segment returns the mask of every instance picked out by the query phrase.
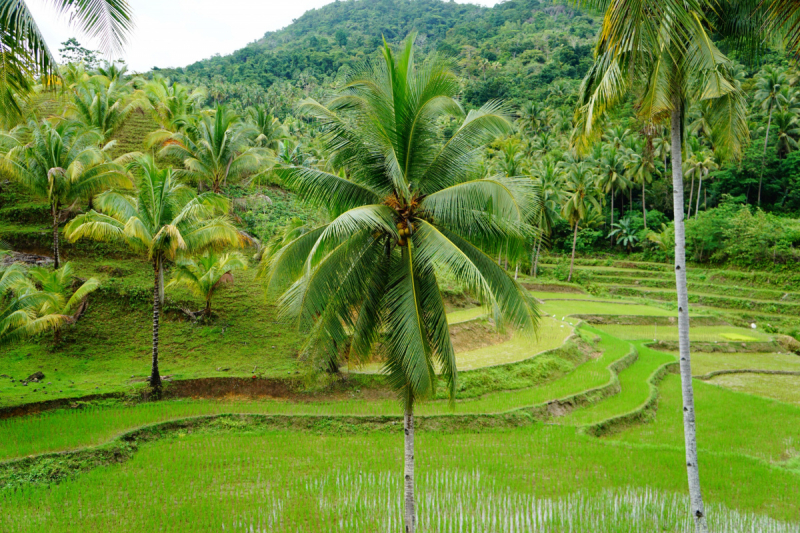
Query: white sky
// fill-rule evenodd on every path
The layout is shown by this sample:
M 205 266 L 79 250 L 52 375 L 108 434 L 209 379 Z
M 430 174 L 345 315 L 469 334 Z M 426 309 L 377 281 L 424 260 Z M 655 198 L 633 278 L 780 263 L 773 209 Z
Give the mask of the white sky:
M 134 12 L 136 28 L 122 57 L 133 71 L 146 71 L 155 66 L 163 68 L 184 66 L 217 54 L 226 55 L 261 37 L 267 32 L 285 27 L 308 10 L 328 4 L 330 0 L 129 0 Z M 61 43 L 74 36 L 87 48 L 99 48 L 96 44 L 71 27 L 66 17 L 58 17 L 47 0 L 26 0 L 52 52 L 57 55 Z M 456 0 L 460 3 L 471 3 L 491 6 L 500 0 Z

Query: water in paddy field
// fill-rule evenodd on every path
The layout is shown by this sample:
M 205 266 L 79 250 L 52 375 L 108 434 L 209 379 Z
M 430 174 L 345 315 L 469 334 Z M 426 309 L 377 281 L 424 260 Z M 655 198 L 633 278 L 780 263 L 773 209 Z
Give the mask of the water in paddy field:
M 631 533 L 650 532 L 693 533 L 694 525 L 690 518 L 688 497 L 644 489 L 608 491 L 592 496 L 576 494 L 561 498 L 543 499 L 498 488 L 478 471 L 450 473 L 438 472 L 417 477 L 418 531 L 444 533 L 516 533 L 531 532 L 554 533 Z M 292 518 L 288 503 L 277 495 L 267 506 L 222 524 L 221 531 L 241 533 L 264 533 L 278 531 L 360 532 L 403 531 L 402 478 L 395 473 L 376 474 L 345 471 L 329 476 L 304 480 L 299 486 L 317 503 L 302 522 L 299 517 Z M 711 505 L 707 508 L 712 533 L 786 533 L 799 531 L 797 525 L 782 523 L 763 516 L 729 510 L 721 506 Z M 287 495 L 292 500 L 300 495 Z

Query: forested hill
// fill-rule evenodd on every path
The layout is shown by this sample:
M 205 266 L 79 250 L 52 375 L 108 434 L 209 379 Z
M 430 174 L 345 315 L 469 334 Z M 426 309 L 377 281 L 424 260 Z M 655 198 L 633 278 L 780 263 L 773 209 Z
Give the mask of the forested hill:
M 305 91 L 330 81 L 342 67 L 356 64 L 374 54 L 384 37 L 391 43 L 398 43 L 414 30 L 418 33 L 417 48 L 424 53 L 433 51 L 452 57 L 464 81 L 464 100 L 469 104 L 478 105 L 491 98 L 519 101 L 534 97 L 554 80 L 563 79 L 567 85 L 575 85 L 585 72 L 591 59 L 592 42 L 599 26 L 598 18 L 546 0 L 511 0 L 490 8 L 437 0 L 349 0 L 333 2 L 321 8 L 307 12 L 286 28 L 265 34 L 263 38 L 228 56 L 216 56 L 179 69 L 164 69 L 159 73 L 173 79 L 206 85 L 216 100 L 234 99 L 248 106 L 268 100 L 265 92 L 272 86 L 286 82 Z

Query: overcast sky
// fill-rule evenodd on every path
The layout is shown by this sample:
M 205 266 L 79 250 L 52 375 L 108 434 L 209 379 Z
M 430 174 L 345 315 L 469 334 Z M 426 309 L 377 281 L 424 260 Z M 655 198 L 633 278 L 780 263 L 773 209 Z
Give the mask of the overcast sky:
M 122 57 L 133 71 L 145 71 L 155 67 L 181 67 L 217 54 L 226 55 L 263 36 L 265 32 L 285 27 L 308 10 L 328 4 L 332 0 L 131 0 L 137 27 Z M 26 0 L 52 52 L 57 55 L 61 43 L 74 35 L 87 48 L 97 48 L 96 44 L 71 27 L 66 17 L 57 17 L 47 0 Z M 470 0 L 473 4 L 494 5 L 500 0 Z M 468 0 L 456 0 L 466 4 Z

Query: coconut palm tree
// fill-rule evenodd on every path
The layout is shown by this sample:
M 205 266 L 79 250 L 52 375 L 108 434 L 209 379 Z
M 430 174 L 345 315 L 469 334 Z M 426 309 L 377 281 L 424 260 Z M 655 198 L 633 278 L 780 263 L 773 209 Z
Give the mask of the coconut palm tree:
M 231 272 L 237 269 L 245 269 L 247 265 L 246 261 L 240 253 L 235 252 L 217 253 L 213 250 L 209 250 L 199 257 L 180 260 L 175 264 L 173 278 L 166 287 L 184 286 L 191 292 L 204 300 L 205 304 L 203 315 L 207 317 L 211 317 L 211 299 L 214 293 L 222 283 L 232 279 Z
M 60 267 L 58 227 L 62 208 L 85 196 L 92 196 L 112 187 L 124 188 L 132 186 L 128 173 L 117 162 L 109 161 L 105 153 L 96 146 L 101 136 L 94 130 L 86 130 L 80 123 L 72 121 L 60 121 L 53 125 L 46 121 L 39 123 L 31 121 L 26 128 L 20 128 L 9 138 L 15 145 L 0 163 L 9 175 L 36 196 L 48 200 L 52 218 L 54 269 Z
M 53 295 L 52 299 L 43 303 L 36 310 L 37 316 L 56 315 L 62 315 L 66 317 L 66 323 L 74 324 L 83 314 L 87 306 L 87 296 L 99 288 L 100 282 L 95 278 L 90 278 L 80 283 L 79 287 L 72 289 L 77 280 L 72 263 L 68 262 L 56 270 L 42 267 L 35 267 L 30 269 L 28 275 L 31 280 L 39 291 Z M 56 328 L 54 333 L 56 342 L 60 341 L 60 328 Z
M 186 86 L 177 82 L 173 82 L 160 76 L 156 76 L 153 80 L 146 83 L 137 97 L 142 100 L 142 105 L 150 110 L 162 129 L 173 132 L 181 130 L 194 122 L 194 116 L 208 96 L 205 88 L 199 87 L 191 90 Z
M 624 165 L 626 170 L 626 174 L 631 184 L 631 190 L 634 184 L 641 184 L 642 209 L 644 229 L 647 230 L 646 191 L 646 184 L 651 183 L 653 176 L 656 172 L 653 157 L 653 150 L 647 146 L 642 142 L 636 141 L 632 149 L 626 152 Z
M 272 114 L 270 109 L 266 106 L 258 106 L 247 109 L 247 118 L 257 131 L 257 136 L 254 142 L 258 145 L 274 150 L 278 150 L 278 142 L 287 136 L 286 130 L 278 119 Z
M 788 111 L 780 111 L 774 114 L 774 120 L 777 138 L 776 147 L 777 153 L 779 158 L 784 158 L 790 153 L 798 149 L 798 139 L 800 139 L 800 121 L 795 113 Z
M 601 208 L 595 196 L 595 192 L 597 188 L 596 177 L 590 164 L 584 161 L 578 161 L 568 165 L 566 173 L 566 201 L 562 208 L 562 215 L 573 229 L 573 243 L 568 281 L 572 280 L 575 254 L 579 224 L 588 217 L 592 208 L 599 212 Z
M 613 143 L 603 144 L 597 161 L 599 172 L 597 184 L 605 194 L 611 193 L 611 225 L 614 226 L 615 192 L 624 192 L 630 188 L 633 184 L 627 178 L 625 166 L 625 152 Z M 624 205 L 624 196 L 622 204 Z
M 533 223 L 538 232 L 535 236 L 535 244 L 531 266 L 531 276 L 536 277 L 538 273 L 538 263 L 542 241 L 551 235 L 553 225 L 560 216 L 559 212 L 562 204 L 562 194 L 563 180 L 561 168 L 556 162 L 548 158 L 534 166 L 531 173 L 535 183 L 540 199 L 541 206 Z
M 785 91 L 789 84 L 789 81 L 786 72 L 773 66 L 766 66 L 759 74 L 756 80 L 754 99 L 761 109 L 767 112 L 768 116 L 764 145 L 758 191 L 758 205 L 761 206 L 761 196 L 763 175 L 771 125 L 772 121 L 773 112 L 782 110 L 787 102 Z
M 159 169 L 151 156 L 143 156 L 131 163 L 130 168 L 137 176 L 137 196 L 129 196 L 117 191 L 108 191 L 97 196 L 95 203 L 101 212 L 93 210 L 75 217 L 65 228 L 65 236 L 73 242 L 84 237 L 99 241 L 120 240 L 152 263 L 154 277 L 152 362 L 150 384 L 157 392 L 161 385 L 158 355 L 160 309 L 163 302 L 163 273 L 165 264 L 204 250 L 229 245 L 239 246 L 247 239 L 236 230 L 227 216 L 229 204 L 227 199 L 213 193 L 197 194 L 177 180 L 172 169 Z
M 223 185 L 227 185 L 228 180 L 239 179 L 256 174 L 262 168 L 262 159 L 252 144 L 257 134 L 255 128 L 245 122 L 241 121 L 239 116 L 223 106 L 217 106 L 212 114 L 204 116 L 196 125 L 174 133 L 167 130 L 162 130 L 151 133 L 147 144 L 163 146 L 160 152 L 161 156 L 178 158 L 184 162 L 185 169 L 177 172 L 197 182 L 200 189 L 207 183 L 213 192 L 220 193 Z
M 687 168 L 684 173 L 684 177 L 691 177 L 692 181 L 687 218 L 691 217 L 692 200 L 694 179 L 698 177 L 699 181 L 695 211 L 695 217 L 696 219 L 699 206 L 703 179 L 710 173 L 718 169 L 718 165 L 714 159 L 713 154 L 707 151 L 702 151 L 694 154 L 687 160 L 686 164 Z
M 348 359 L 363 362 L 376 348 L 385 356 L 384 373 L 404 405 L 404 531 L 413 533 L 416 528 L 414 489 L 414 405 L 432 395 L 440 373 L 453 397 L 456 385 L 456 364 L 437 276 L 442 271 L 464 283 L 491 309 L 499 323 L 530 331 L 537 323 L 536 305 L 528 293 L 491 258 L 502 248 L 514 259 L 526 253 L 527 221 L 533 218 L 535 204 L 529 192 L 532 180 L 501 177 L 472 179 L 478 149 L 512 129 L 500 104 L 493 102 L 468 113 L 450 139 L 442 143 L 436 121 L 446 115 L 462 116 L 463 110 L 454 98 L 460 87 L 455 75 L 434 57 L 420 67 L 413 62 L 413 33 L 398 56 L 385 44 L 382 61 L 358 71 L 327 106 L 305 99 L 298 109 L 315 118 L 326 131 L 334 167 L 345 168 L 345 177 L 306 167 L 285 167 L 275 170 L 281 179 L 304 199 L 329 211 L 331 222 L 307 231 L 272 254 L 265 281 L 268 294 L 278 297 L 283 315 L 293 317 L 298 327 L 310 332 L 305 350 L 335 362 L 349 345 Z
M 37 311 L 47 307 L 59 305 L 55 294 L 39 291 L 27 277 L 24 268 L 18 264 L 13 264 L 8 267 L 0 269 L 0 346 L 32 337 L 50 331 L 57 330 L 67 321 L 68 317 L 60 314 L 50 314 L 38 315 Z
M 22 113 L 21 101 L 26 101 L 33 88 L 33 79 L 40 74 L 47 85 L 58 75 L 57 60 L 48 47 L 26 3 L 20 0 L 6 0 L 0 3 L 0 31 L 3 37 L 0 66 L 0 117 L 7 121 L 19 118 Z M 55 0 L 51 3 L 60 13 L 68 15 L 71 22 L 88 35 L 99 38 L 101 47 L 105 52 L 114 53 L 120 50 L 133 26 L 130 6 L 126 0 L 97 0 L 91 1 Z
M 689 311 L 686 278 L 682 151 L 685 111 L 693 103 L 703 101 L 708 122 L 713 128 L 710 141 L 721 157 L 738 157 L 749 138 L 745 99 L 735 75 L 735 66 L 716 46 L 710 35 L 710 26 L 704 10 L 708 4 L 676 1 L 652 2 L 635 0 L 633 5 L 602 0 L 589 0 L 586 4 L 606 11 L 596 50 L 595 60 L 581 86 L 576 117 L 575 143 L 582 151 L 596 137 L 607 111 L 631 94 L 635 97 L 634 107 L 644 123 L 657 123 L 669 117 L 671 132 L 671 156 L 674 200 L 676 285 L 678 297 L 680 356 L 686 459 L 692 515 L 698 532 L 706 532 L 707 528 L 698 468 L 695 421 L 689 342 Z
M 130 87 L 119 81 L 113 81 L 103 76 L 98 75 L 91 78 L 85 83 L 79 84 L 75 89 L 73 99 L 68 110 L 68 115 L 84 124 L 88 128 L 93 128 L 102 135 L 102 145 L 110 142 L 113 134 L 124 122 L 133 110 L 139 106 L 139 102 L 131 98 L 131 92 Z

